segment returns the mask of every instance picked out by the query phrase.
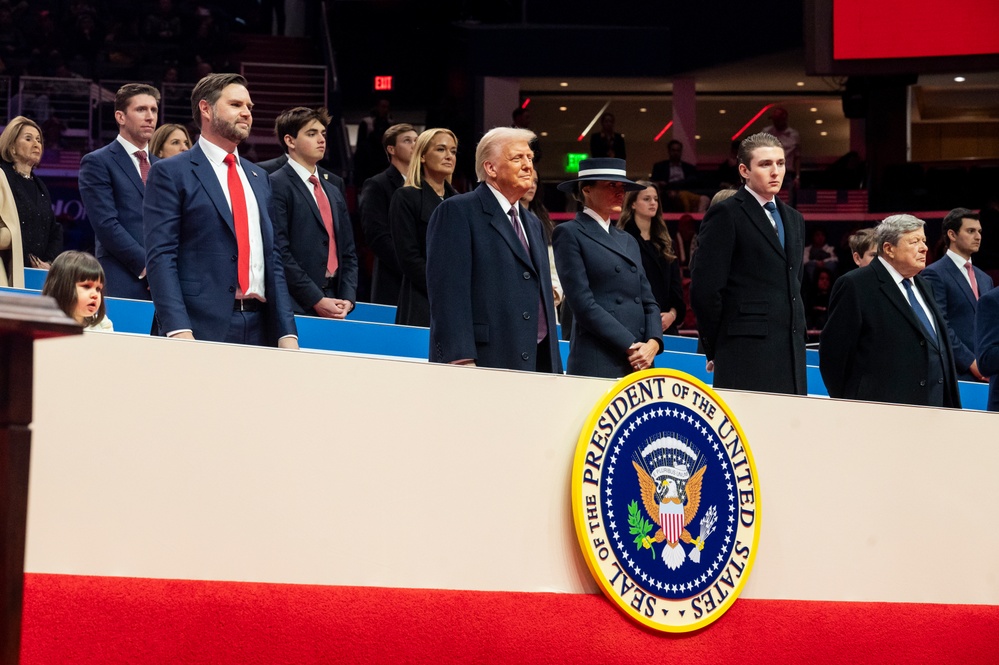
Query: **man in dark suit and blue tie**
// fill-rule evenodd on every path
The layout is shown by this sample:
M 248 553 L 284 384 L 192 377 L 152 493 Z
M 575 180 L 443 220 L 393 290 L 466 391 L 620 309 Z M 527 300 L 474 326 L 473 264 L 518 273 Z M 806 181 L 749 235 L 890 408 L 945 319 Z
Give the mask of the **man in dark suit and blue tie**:
M 875 229 L 879 256 L 867 266 L 847 273 L 837 280 L 831 294 L 827 322 L 822 332 L 819 352 L 822 377 L 831 397 L 882 402 L 960 408 L 960 399 L 952 351 L 944 318 L 937 307 L 930 285 L 917 274 L 924 269 L 927 249 L 922 220 L 903 214 L 887 218 Z
M 270 175 L 274 214 L 273 218 L 276 241 L 282 253 L 286 279 L 296 313 L 343 319 L 355 305 L 358 277 L 358 263 L 347 204 L 339 190 L 330 181 L 329 172 L 316 166 L 325 154 L 327 127 L 331 119 L 326 110 L 297 107 L 283 112 L 276 119 L 275 130 L 285 145 L 289 159 L 283 167 Z
M 518 202 L 534 183 L 533 155 L 528 144 L 536 137 L 530 130 L 502 127 L 487 131 L 476 148 L 476 173 L 480 184 L 474 191 L 444 200 L 432 213 L 427 232 L 427 289 L 431 313 L 429 361 L 554 373 L 563 372 L 557 336 L 548 251 L 539 220 Z
M 975 318 L 979 298 L 993 289 L 993 282 L 990 276 L 972 264 L 972 254 L 977 253 L 981 244 L 982 230 L 978 215 L 967 208 L 956 208 L 948 213 L 941 224 L 947 253 L 923 271 L 922 276 L 932 285 L 937 304 L 946 318 L 959 379 L 969 381 L 980 381 L 985 379 L 979 370 L 975 355 Z
M 275 242 L 269 211 L 271 191 L 266 172 L 239 157 L 236 147 L 250 135 L 252 102 L 243 77 L 236 74 L 210 74 L 199 81 L 192 93 L 192 113 L 202 133 L 192 150 L 156 163 L 150 171 L 143 210 L 148 276 L 160 333 L 169 337 L 298 348 L 297 333 L 279 249 Z
M 805 232 L 803 217 L 778 199 L 786 168 L 783 146 L 776 137 L 761 133 L 744 138 L 738 153 L 739 171 L 747 185 L 729 198 L 708 208 L 701 226 L 697 253 L 691 267 L 690 296 L 709 369 L 714 372 L 713 387 L 803 395 L 807 393 L 805 356 L 806 324 L 800 291 Z
M 119 126 L 119 135 L 109 144 L 84 156 L 80 164 L 79 181 L 80 194 L 95 235 L 95 253 L 105 272 L 104 296 L 149 300 L 150 295 L 146 280 L 146 257 L 143 240 L 142 208 L 146 181 L 151 165 L 157 159 L 147 151 L 148 143 L 156 127 L 160 94 L 156 88 L 146 84 L 130 83 L 120 87 L 115 96 L 115 118 Z

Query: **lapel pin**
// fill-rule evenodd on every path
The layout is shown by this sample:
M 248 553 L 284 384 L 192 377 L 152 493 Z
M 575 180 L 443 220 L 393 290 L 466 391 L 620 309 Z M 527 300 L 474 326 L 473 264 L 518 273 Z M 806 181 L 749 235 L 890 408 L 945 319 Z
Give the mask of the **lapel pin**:
M 325 180 L 328 180 L 328 174 L 325 174 L 324 172 L 323 176 Z

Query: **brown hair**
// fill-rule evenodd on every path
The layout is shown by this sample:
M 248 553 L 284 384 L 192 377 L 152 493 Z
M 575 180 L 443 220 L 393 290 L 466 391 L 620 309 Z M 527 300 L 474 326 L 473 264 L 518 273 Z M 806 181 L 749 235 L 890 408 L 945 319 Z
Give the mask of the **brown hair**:
M 143 94 L 152 96 L 158 104 L 161 98 L 159 90 L 151 85 L 139 83 L 129 83 L 120 87 L 116 93 L 114 107 L 116 111 L 126 112 L 128 108 L 130 100 L 135 96 Z
M 191 102 L 193 119 L 199 129 L 201 126 L 200 101 L 204 100 L 213 107 L 220 97 L 223 89 L 229 85 L 236 84 L 247 88 L 247 81 L 243 76 L 233 73 L 213 73 L 205 76 L 197 83 L 192 91 Z
M 669 263 L 676 259 L 670 235 L 662 216 L 661 198 L 655 214 L 651 217 L 650 230 L 650 242 Z M 625 196 L 621 214 L 617 223 L 618 228 L 623 229 L 634 217 L 632 206 L 640 194 L 646 190 L 628 191 Z M 640 180 L 636 183 L 642 185 L 646 188 L 652 187 L 659 198 L 659 192 L 657 185 L 649 181 Z
M 284 140 L 286 135 L 296 138 L 303 127 L 316 119 L 325 128 L 331 123 L 331 117 L 326 108 L 295 107 L 281 112 L 275 120 L 275 134 L 279 143 L 287 154 L 289 148 Z
M 182 125 L 173 123 L 169 123 L 159 127 L 153 134 L 149 143 L 149 153 L 157 157 L 161 157 L 161 153 L 169 137 L 174 131 L 181 130 L 187 138 L 188 144 L 191 145 L 191 138 L 186 127 Z
M 87 281 L 96 281 L 104 285 L 106 282 L 103 268 L 94 256 L 85 252 L 70 250 L 59 254 L 52 262 L 41 292 L 42 296 L 51 296 L 66 315 L 73 319 L 77 304 L 77 283 Z M 105 317 L 106 311 L 105 299 L 103 293 L 97 313 L 87 319 L 87 325 L 99 324 Z

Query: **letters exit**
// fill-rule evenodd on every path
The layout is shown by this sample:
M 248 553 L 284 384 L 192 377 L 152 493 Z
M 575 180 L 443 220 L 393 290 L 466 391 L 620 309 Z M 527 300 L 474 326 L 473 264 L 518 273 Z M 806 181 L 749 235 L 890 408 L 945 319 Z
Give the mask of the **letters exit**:
M 374 90 L 379 91 L 391 91 L 393 83 L 393 76 L 374 76 Z

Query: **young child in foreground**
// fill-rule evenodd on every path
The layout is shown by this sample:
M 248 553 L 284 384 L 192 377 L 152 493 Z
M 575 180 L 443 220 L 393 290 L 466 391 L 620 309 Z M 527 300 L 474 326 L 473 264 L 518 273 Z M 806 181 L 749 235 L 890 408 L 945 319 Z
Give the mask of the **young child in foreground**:
M 42 289 L 42 294 L 53 297 L 61 309 L 70 317 L 90 331 L 111 332 L 113 328 L 112 322 L 106 315 L 106 308 L 103 296 L 105 277 L 103 269 L 95 257 L 88 253 L 77 251 L 67 251 L 54 258 Z

